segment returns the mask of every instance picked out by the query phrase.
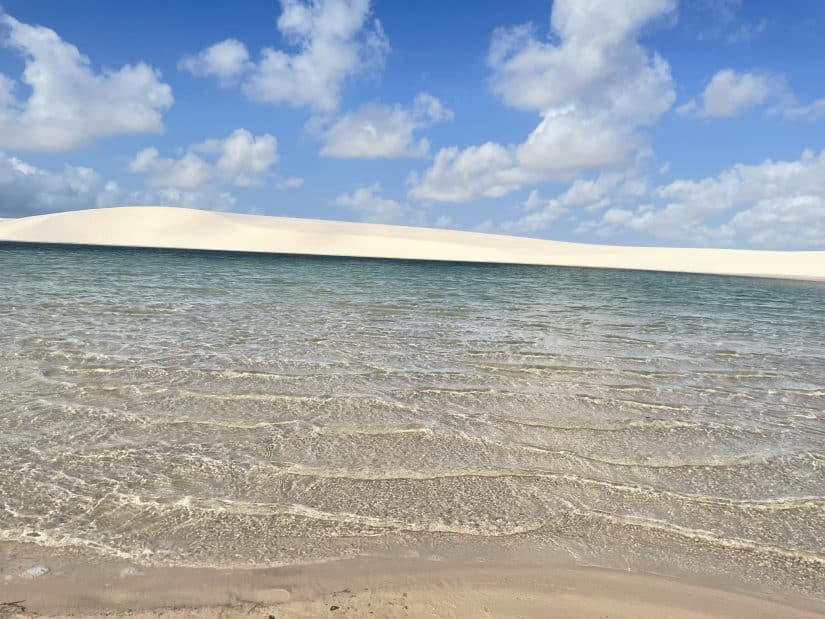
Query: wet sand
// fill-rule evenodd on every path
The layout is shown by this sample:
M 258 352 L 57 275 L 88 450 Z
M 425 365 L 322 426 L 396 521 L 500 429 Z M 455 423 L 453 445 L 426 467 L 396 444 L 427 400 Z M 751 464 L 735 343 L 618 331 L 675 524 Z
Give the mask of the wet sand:
M 789 605 L 780 601 L 657 576 L 593 568 L 500 561 L 492 562 L 415 559 L 398 560 L 367 558 L 317 565 L 255 570 L 232 570 L 165 568 L 144 569 L 117 563 L 89 565 L 56 564 L 54 571 L 34 578 L 11 577 L 0 588 L 0 617 L 56 616 L 61 617 L 106 617 L 119 616 L 136 618 L 253 617 L 301 618 L 320 617 L 470 617 L 577 618 L 608 617 L 612 619 L 664 617 L 694 619 L 715 617 L 751 619 L 806 618 L 825 617 L 820 608 Z

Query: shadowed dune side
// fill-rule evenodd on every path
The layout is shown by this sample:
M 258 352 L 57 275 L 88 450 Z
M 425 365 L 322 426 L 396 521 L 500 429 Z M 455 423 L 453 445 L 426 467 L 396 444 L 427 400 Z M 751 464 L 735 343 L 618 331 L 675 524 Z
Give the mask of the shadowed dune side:
M 66 212 L 0 221 L 0 241 L 276 253 L 376 258 L 433 260 L 610 268 L 819 280 L 825 280 L 825 251 L 770 251 L 715 249 L 629 247 L 561 242 L 521 237 L 438 229 L 249 215 L 156 206 L 136 206 Z

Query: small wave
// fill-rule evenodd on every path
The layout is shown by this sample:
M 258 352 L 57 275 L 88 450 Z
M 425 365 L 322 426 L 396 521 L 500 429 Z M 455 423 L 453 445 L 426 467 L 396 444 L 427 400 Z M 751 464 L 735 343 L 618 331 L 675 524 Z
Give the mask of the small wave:
M 327 425 L 323 426 L 313 426 L 313 431 L 319 434 L 346 435 L 368 435 L 366 436 L 378 435 L 411 434 L 409 433 L 431 435 L 435 433 L 432 428 L 418 424 L 401 424 L 403 425 L 382 426 L 378 425 L 366 426 L 331 426 Z
M 640 419 L 627 418 L 616 420 L 607 420 L 594 422 L 571 421 L 564 423 L 553 422 L 541 419 L 509 416 L 496 416 L 491 418 L 495 421 L 530 427 L 545 428 L 553 430 L 572 431 L 580 430 L 602 432 L 619 432 L 629 430 L 659 429 L 663 430 L 680 429 L 688 429 L 715 430 L 739 433 L 752 431 L 745 428 L 707 421 L 688 421 L 650 418 Z
M 532 394 L 489 388 L 482 388 L 468 387 L 464 388 L 458 387 L 420 387 L 410 390 L 414 394 L 419 394 L 426 393 L 430 394 L 463 395 L 496 396 L 528 397 Z
M 32 543 L 40 546 L 54 548 L 84 548 L 96 554 L 113 558 L 132 560 L 136 559 L 135 554 L 102 542 L 65 533 L 60 530 L 50 531 L 37 531 L 37 536 L 32 538 L 30 529 L 6 529 L 0 531 L 0 541 L 22 543 Z
M 281 393 L 243 393 L 213 392 L 182 390 L 179 390 L 174 393 L 178 397 L 185 397 L 234 401 L 252 400 L 255 401 L 288 401 L 311 402 L 325 402 L 336 398 L 332 395 L 313 395 Z
M 825 556 L 815 553 L 798 549 L 787 548 L 769 544 L 765 544 L 742 538 L 726 537 L 707 530 L 689 528 L 660 520 L 630 516 L 619 516 L 593 510 L 579 510 L 576 515 L 583 517 L 592 517 L 622 527 L 636 527 L 646 530 L 656 531 L 689 540 L 693 542 L 699 541 L 711 545 L 728 549 L 753 552 L 758 554 L 767 555 L 798 563 L 805 563 L 819 567 L 825 567 Z
M 811 452 L 784 452 L 722 456 L 709 456 L 703 459 L 659 459 L 652 457 L 646 457 L 640 460 L 629 460 L 599 457 L 579 453 L 567 450 L 552 449 L 527 443 L 511 443 L 527 450 L 554 455 L 567 456 L 593 462 L 623 467 L 631 467 L 659 469 L 742 467 L 765 463 L 784 458 L 803 457 L 818 460 L 825 458 L 825 453 Z
M 495 469 L 476 467 L 463 467 L 435 469 L 353 469 L 309 466 L 296 464 L 278 465 L 278 474 L 310 477 L 317 479 L 344 479 L 361 481 L 428 480 L 450 478 L 519 478 L 544 479 L 577 485 L 589 485 L 630 494 L 653 495 L 686 502 L 764 512 L 810 509 L 816 510 L 825 509 L 825 497 L 818 496 L 784 497 L 764 499 L 737 499 L 679 492 L 652 486 L 626 483 L 578 476 L 573 474 L 557 473 L 535 468 L 511 469 Z
M 599 405 L 626 405 L 632 407 L 645 408 L 655 410 L 665 410 L 677 412 L 689 411 L 690 407 L 686 405 L 681 405 L 643 401 L 625 398 L 598 397 L 580 393 L 575 395 L 577 399 Z
M 783 376 L 777 372 L 763 371 L 751 371 L 729 370 L 697 370 L 695 373 L 702 376 L 723 378 L 740 379 L 765 378 L 779 378 Z

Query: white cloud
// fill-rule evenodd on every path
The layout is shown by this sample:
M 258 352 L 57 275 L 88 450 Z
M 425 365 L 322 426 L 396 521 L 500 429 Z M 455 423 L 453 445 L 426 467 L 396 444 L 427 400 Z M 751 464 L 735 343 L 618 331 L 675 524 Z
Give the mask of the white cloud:
M 252 186 L 258 184 L 260 175 L 267 172 L 271 166 L 279 160 L 276 137 L 266 134 L 256 137 L 244 129 L 237 129 L 230 136 L 223 140 L 210 139 L 200 145 L 196 145 L 191 148 L 199 152 L 216 154 L 220 156 L 215 165 L 217 171 L 220 178 L 227 180 L 238 186 Z
M 191 191 L 172 188 L 166 188 L 135 191 L 123 189 L 114 181 L 104 179 L 99 173 L 90 168 L 67 165 L 60 171 L 55 172 L 38 167 L 16 157 L 12 157 L 0 152 L 0 217 L 21 217 L 52 212 L 129 205 L 158 205 L 181 206 L 205 209 L 225 210 L 234 207 L 236 199 L 227 192 L 209 189 Z
M 542 199 L 537 190 L 532 190 L 523 206 L 524 209 L 530 212 L 516 221 L 504 222 L 500 227 L 501 231 L 508 232 L 534 232 L 545 229 L 553 222 L 567 214 L 570 210 L 563 200 L 558 198 L 548 200 Z
M 607 115 L 589 115 L 580 113 L 574 107 L 569 109 L 548 112 L 537 127 L 531 132 L 526 141 L 515 149 L 516 158 L 521 165 L 530 170 L 543 171 L 548 178 L 563 178 L 572 176 L 581 171 L 619 165 L 628 160 L 634 152 L 644 145 L 644 138 L 638 134 L 632 125 L 619 122 Z
M 559 195 L 550 199 L 543 199 L 535 189 L 531 192 L 523 207 L 527 213 L 520 218 L 502 223 L 500 227 L 503 231 L 531 233 L 547 229 L 550 224 L 566 215 L 579 211 L 591 213 L 600 211 L 617 202 L 635 201 L 645 196 L 648 189 L 647 180 L 635 169 L 619 173 L 604 173 L 592 179 L 578 179 Z
M 122 134 L 159 132 L 163 129 L 162 112 L 173 104 L 172 88 L 160 81 L 160 72 L 141 62 L 114 70 L 105 69 L 98 73 L 93 70 L 90 60 L 74 46 L 64 41 L 52 29 L 25 24 L 0 11 L 0 43 L 20 53 L 25 60 L 25 68 L 20 81 L 32 90 L 26 99 L 15 97 L 15 82 L 0 73 L 0 147 L 48 151 L 61 151 L 79 147 L 97 138 Z
M 65 166 L 61 172 L 52 172 L 32 165 L 18 158 L 8 156 L 0 151 L 0 217 L 16 217 L 39 214 L 46 212 L 90 208 L 106 205 L 106 194 L 112 192 L 116 186 L 106 184 L 96 171 L 85 167 Z
M 158 150 L 154 146 L 138 152 L 128 166 L 131 172 L 149 174 L 148 182 L 151 186 L 160 187 L 173 187 L 190 189 L 201 186 L 210 180 L 211 172 L 210 165 L 194 153 L 187 153 L 179 159 L 160 158 Z
M 237 204 L 237 199 L 230 192 L 217 190 L 213 188 L 206 188 L 194 190 L 184 190 L 177 188 L 160 188 L 153 190 L 145 190 L 129 192 L 124 192 L 120 200 L 121 204 L 138 205 L 156 205 L 173 206 L 206 210 L 226 211 L 234 209 Z
M 226 39 L 203 50 L 196 55 L 185 56 L 178 64 L 179 69 L 190 73 L 196 76 L 209 76 L 216 77 L 222 85 L 229 85 L 236 81 L 243 73 L 252 67 L 248 51 L 243 43 L 235 39 Z
M 656 54 L 650 54 L 636 41 L 642 28 L 653 20 L 665 16 L 675 9 L 675 0 L 636 0 L 632 2 L 558 0 L 554 3 L 551 18 L 551 28 L 558 37 L 558 44 L 537 39 L 530 28 L 523 26 L 498 30 L 494 33 L 488 60 L 493 72 L 491 83 L 493 91 L 512 107 L 543 112 L 573 105 L 584 111 L 610 111 L 628 118 L 652 121 L 668 109 L 672 100 L 672 84 L 667 63 Z
M 816 120 L 825 117 L 825 98 L 820 98 L 807 105 L 801 105 L 795 102 L 792 103 L 783 110 L 784 117 L 789 120 Z
M 576 232 L 611 237 L 629 231 L 648 237 L 682 244 L 752 246 L 781 249 L 825 248 L 825 150 L 817 154 L 806 150 L 797 161 L 767 161 L 753 165 L 737 164 L 717 175 L 697 180 L 681 179 L 658 185 L 653 184 L 648 161 L 639 160 L 636 167 L 623 172 L 605 173 L 591 179 L 578 179 L 566 191 L 550 199 L 543 198 L 534 190 L 526 200 L 521 217 L 494 225 L 498 231 L 532 233 L 549 229 L 559 219 L 578 222 Z
M 149 186 L 184 189 L 194 189 L 210 183 L 229 183 L 239 186 L 254 186 L 261 183 L 261 179 L 278 160 L 277 139 L 268 133 L 255 137 L 246 129 L 237 129 L 229 136 L 222 140 L 211 139 L 199 144 L 193 145 L 178 159 L 160 157 L 157 149 L 152 146 L 137 153 L 130 163 L 129 168 L 132 172 L 147 174 Z M 213 163 L 208 162 L 196 153 L 209 154 L 217 157 Z
M 647 51 L 636 41 L 644 26 L 673 13 L 676 0 L 637 0 L 633 2 L 555 0 L 551 16 L 551 29 L 557 40 L 548 42 L 535 36 L 531 26 L 498 29 L 493 36 L 487 61 L 492 69 L 491 89 L 510 106 L 539 113 L 543 119 L 522 145 L 503 145 L 491 142 L 459 151 L 456 147 L 441 150 L 436 156 L 433 166 L 422 175 L 412 175 L 410 196 L 423 200 L 459 201 L 481 196 L 501 196 L 527 184 L 549 179 L 571 178 L 584 171 L 622 166 L 648 143 L 641 129 L 653 124 L 671 106 L 675 97 L 669 66 L 659 55 Z
M 680 114 L 709 118 L 728 118 L 740 114 L 748 109 L 765 103 L 772 98 L 780 97 L 785 89 L 783 80 L 778 77 L 755 72 L 739 73 L 731 69 L 723 69 L 716 73 L 708 83 L 698 101 L 694 99 L 676 109 Z
M 645 233 L 655 237 L 700 243 L 751 245 L 780 248 L 825 248 L 825 150 L 816 155 L 808 150 L 797 161 L 768 161 L 755 165 L 737 164 L 717 176 L 697 180 L 677 180 L 654 189 L 639 199 L 646 203 L 635 208 L 609 208 L 599 220 L 585 227 L 608 235 L 623 228 Z
M 519 166 L 512 148 L 502 146 L 493 142 L 488 142 L 478 146 L 471 146 L 461 150 L 455 147 L 442 149 L 438 151 L 431 166 L 422 177 L 414 173 L 409 176 L 408 183 L 411 187 L 409 195 L 418 200 L 455 202 L 464 201 L 477 197 L 501 197 L 530 182 L 538 182 L 541 178 L 539 174 L 527 170 Z
M 222 84 L 240 81 L 242 91 L 252 100 L 275 104 L 284 103 L 294 106 L 309 106 L 316 110 L 329 111 L 337 108 L 344 82 L 358 73 L 380 66 L 389 50 L 389 45 L 379 21 L 370 17 L 370 0 L 281 0 L 282 12 L 276 24 L 283 38 L 296 50 L 292 53 L 267 47 L 263 49 L 257 62 L 250 61 L 245 45 L 230 38 L 191 56 L 184 57 L 178 66 L 194 74 L 216 76 Z
M 388 106 L 373 104 L 363 105 L 355 111 L 339 118 L 321 134 L 323 142 L 321 155 L 340 158 L 385 158 L 418 157 L 426 156 L 429 150 L 429 141 L 425 138 L 416 138 L 415 132 L 436 122 L 452 119 L 452 112 L 443 106 L 439 99 L 422 92 L 415 99 L 411 107 L 407 108 L 400 105 Z
M 380 193 L 381 188 L 377 182 L 368 186 L 361 187 L 350 193 L 342 193 L 335 199 L 335 204 L 358 212 L 364 221 L 385 223 L 398 222 L 404 217 L 406 210 L 405 206 L 394 200 L 382 197 Z

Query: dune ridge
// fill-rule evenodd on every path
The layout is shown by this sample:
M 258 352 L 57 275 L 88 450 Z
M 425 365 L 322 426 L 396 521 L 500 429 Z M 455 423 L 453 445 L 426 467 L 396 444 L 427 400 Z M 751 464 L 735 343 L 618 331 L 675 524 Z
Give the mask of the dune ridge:
M 0 241 L 297 254 L 335 256 L 609 268 L 815 280 L 825 280 L 825 251 L 777 251 L 689 248 L 636 247 L 575 243 L 484 233 L 428 228 L 252 215 L 160 206 L 131 206 L 64 212 L 13 219 L 0 219 Z

